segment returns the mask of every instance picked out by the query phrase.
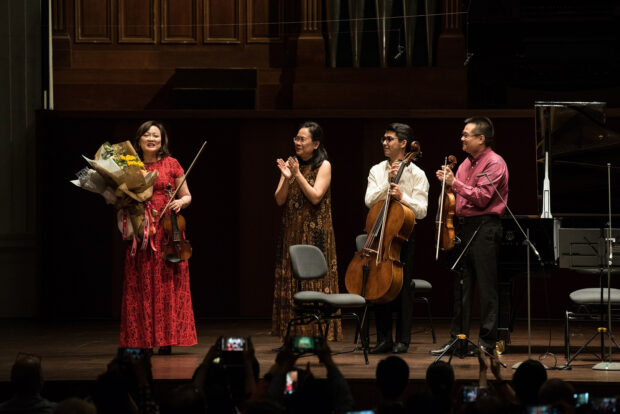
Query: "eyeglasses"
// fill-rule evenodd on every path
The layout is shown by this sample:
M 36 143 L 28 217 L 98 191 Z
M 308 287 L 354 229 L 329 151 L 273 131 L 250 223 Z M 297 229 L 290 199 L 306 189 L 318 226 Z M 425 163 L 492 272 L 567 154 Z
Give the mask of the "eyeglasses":
M 471 135 L 467 133 L 462 133 L 461 136 L 462 137 L 466 139 L 471 138 L 469 137 L 481 136 L 484 134 L 471 134 Z
M 299 136 L 295 136 L 294 138 L 293 136 L 293 142 L 302 142 L 306 141 L 306 137 Z
M 397 137 L 389 136 L 381 136 L 380 138 L 379 136 L 379 141 L 381 144 L 385 141 L 387 141 L 389 144 L 392 140 L 397 139 L 398 139 Z

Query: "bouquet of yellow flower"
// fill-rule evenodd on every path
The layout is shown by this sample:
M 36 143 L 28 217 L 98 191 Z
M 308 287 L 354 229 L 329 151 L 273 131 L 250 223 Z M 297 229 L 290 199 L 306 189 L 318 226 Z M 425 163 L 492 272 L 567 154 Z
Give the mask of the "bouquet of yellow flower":
M 119 228 L 126 240 L 132 237 L 145 241 L 153 233 L 155 228 L 148 213 L 146 220 L 147 228 L 145 232 L 145 202 L 150 199 L 153 193 L 153 184 L 157 176 L 157 172 L 147 172 L 137 153 L 129 141 L 116 144 L 104 143 L 99 149 L 92 160 L 84 157 L 92 168 L 85 168 L 77 173 L 78 179 L 71 182 L 76 185 L 87 190 L 101 194 L 108 204 L 114 204 L 118 211 L 117 215 Z

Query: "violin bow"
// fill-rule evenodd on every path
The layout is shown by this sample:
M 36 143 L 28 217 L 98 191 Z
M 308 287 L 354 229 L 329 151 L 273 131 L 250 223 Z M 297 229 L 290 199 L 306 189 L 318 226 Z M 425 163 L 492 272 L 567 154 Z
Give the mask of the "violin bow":
M 439 212 L 438 216 L 440 221 L 436 221 L 437 226 L 436 243 L 436 254 L 435 259 L 437 262 L 438 258 L 439 249 L 441 238 L 441 230 L 443 210 L 444 199 L 446 180 L 445 168 L 447 167 L 448 157 L 446 157 L 442 168 L 444 171 L 442 183 L 442 187 L 440 199 L 439 204 Z
M 207 140 L 205 140 L 202 145 L 191 164 L 186 173 L 185 173 L 181 182 L 177 187 L 174 192 L 170 197 L 169 201 L 162 212 L 160 216 L 158 222 L 163 218 L 165 213 L 169 207 L 172 201 L 174 200 L 177 193 L 185 182 L 193 167 L 195 163 L 200 156 L 204 149 L 207 144 Z

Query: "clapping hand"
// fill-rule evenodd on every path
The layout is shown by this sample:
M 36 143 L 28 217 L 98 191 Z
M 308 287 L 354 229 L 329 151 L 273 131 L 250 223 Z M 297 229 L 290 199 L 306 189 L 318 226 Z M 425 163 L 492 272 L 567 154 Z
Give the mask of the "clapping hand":
M 289 157 L 287 161 L 287 163 L 291 172 L 293 176 L 297 176 L 297 175 L 299 172 L 299 163 L 296 157 Z
M 290 170 L 289 166 L 283 159 L 279 158 L 278 160 L 277 158 L 277 166 L 280 170 L 282 174 L 286 179 L 290 179 L 292 176 L 291 170 Z

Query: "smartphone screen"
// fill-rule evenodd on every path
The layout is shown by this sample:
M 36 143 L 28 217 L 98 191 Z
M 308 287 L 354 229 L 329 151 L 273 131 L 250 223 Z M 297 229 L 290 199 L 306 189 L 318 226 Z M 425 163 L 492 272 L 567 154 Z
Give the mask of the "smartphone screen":
M 591 406 L 592 408 L 592 413 L 617 413 L 616 406 L 616 398 L 593 398 Z
M 292 370 L 288 372 L 287 371 L 284 393 L 286 395 L 290 395 L 294 393 L 297 387 L 298 381 L 298 371 L 296 370 Z
M 125 348 L 124 351 L 124 355 L 133 359 L 141 359 L 144 354 L 143 349 L 139 348 Z
M 487 390 L 484 388 L 480 388 L 477 386 L 464 386 L 462 390 L 462 395 L 461 402 L 472 402 L 476 401 L 479 397 L 485 397 L 487 394 Z
M 292 342 L 292 348 L 293 352 L 302 353 L 309 353 L 314 352 L 316 347 L 316 343 L 318 342 L 319 338 L 303 336 L 304 337 L 293 337 Z
M 535 406 L 530 406 L 526 407 L 526 414 L 555 414 L 556 410 L 551 407 L 553 406 L 549 405 L 537 405 Z
M 241 351 L 245 350 L 246 342 L 244 338 L 238 337 L 230 337 L 226 338 L 222 338 L 222 342 L 221 347 L 222 351 Z
M 576 393 L 573 395 L 575 403 L 575 407 L 586 406 L 589 402 L 589 394 L 590 393 L 587 392 L 583 393 Z

